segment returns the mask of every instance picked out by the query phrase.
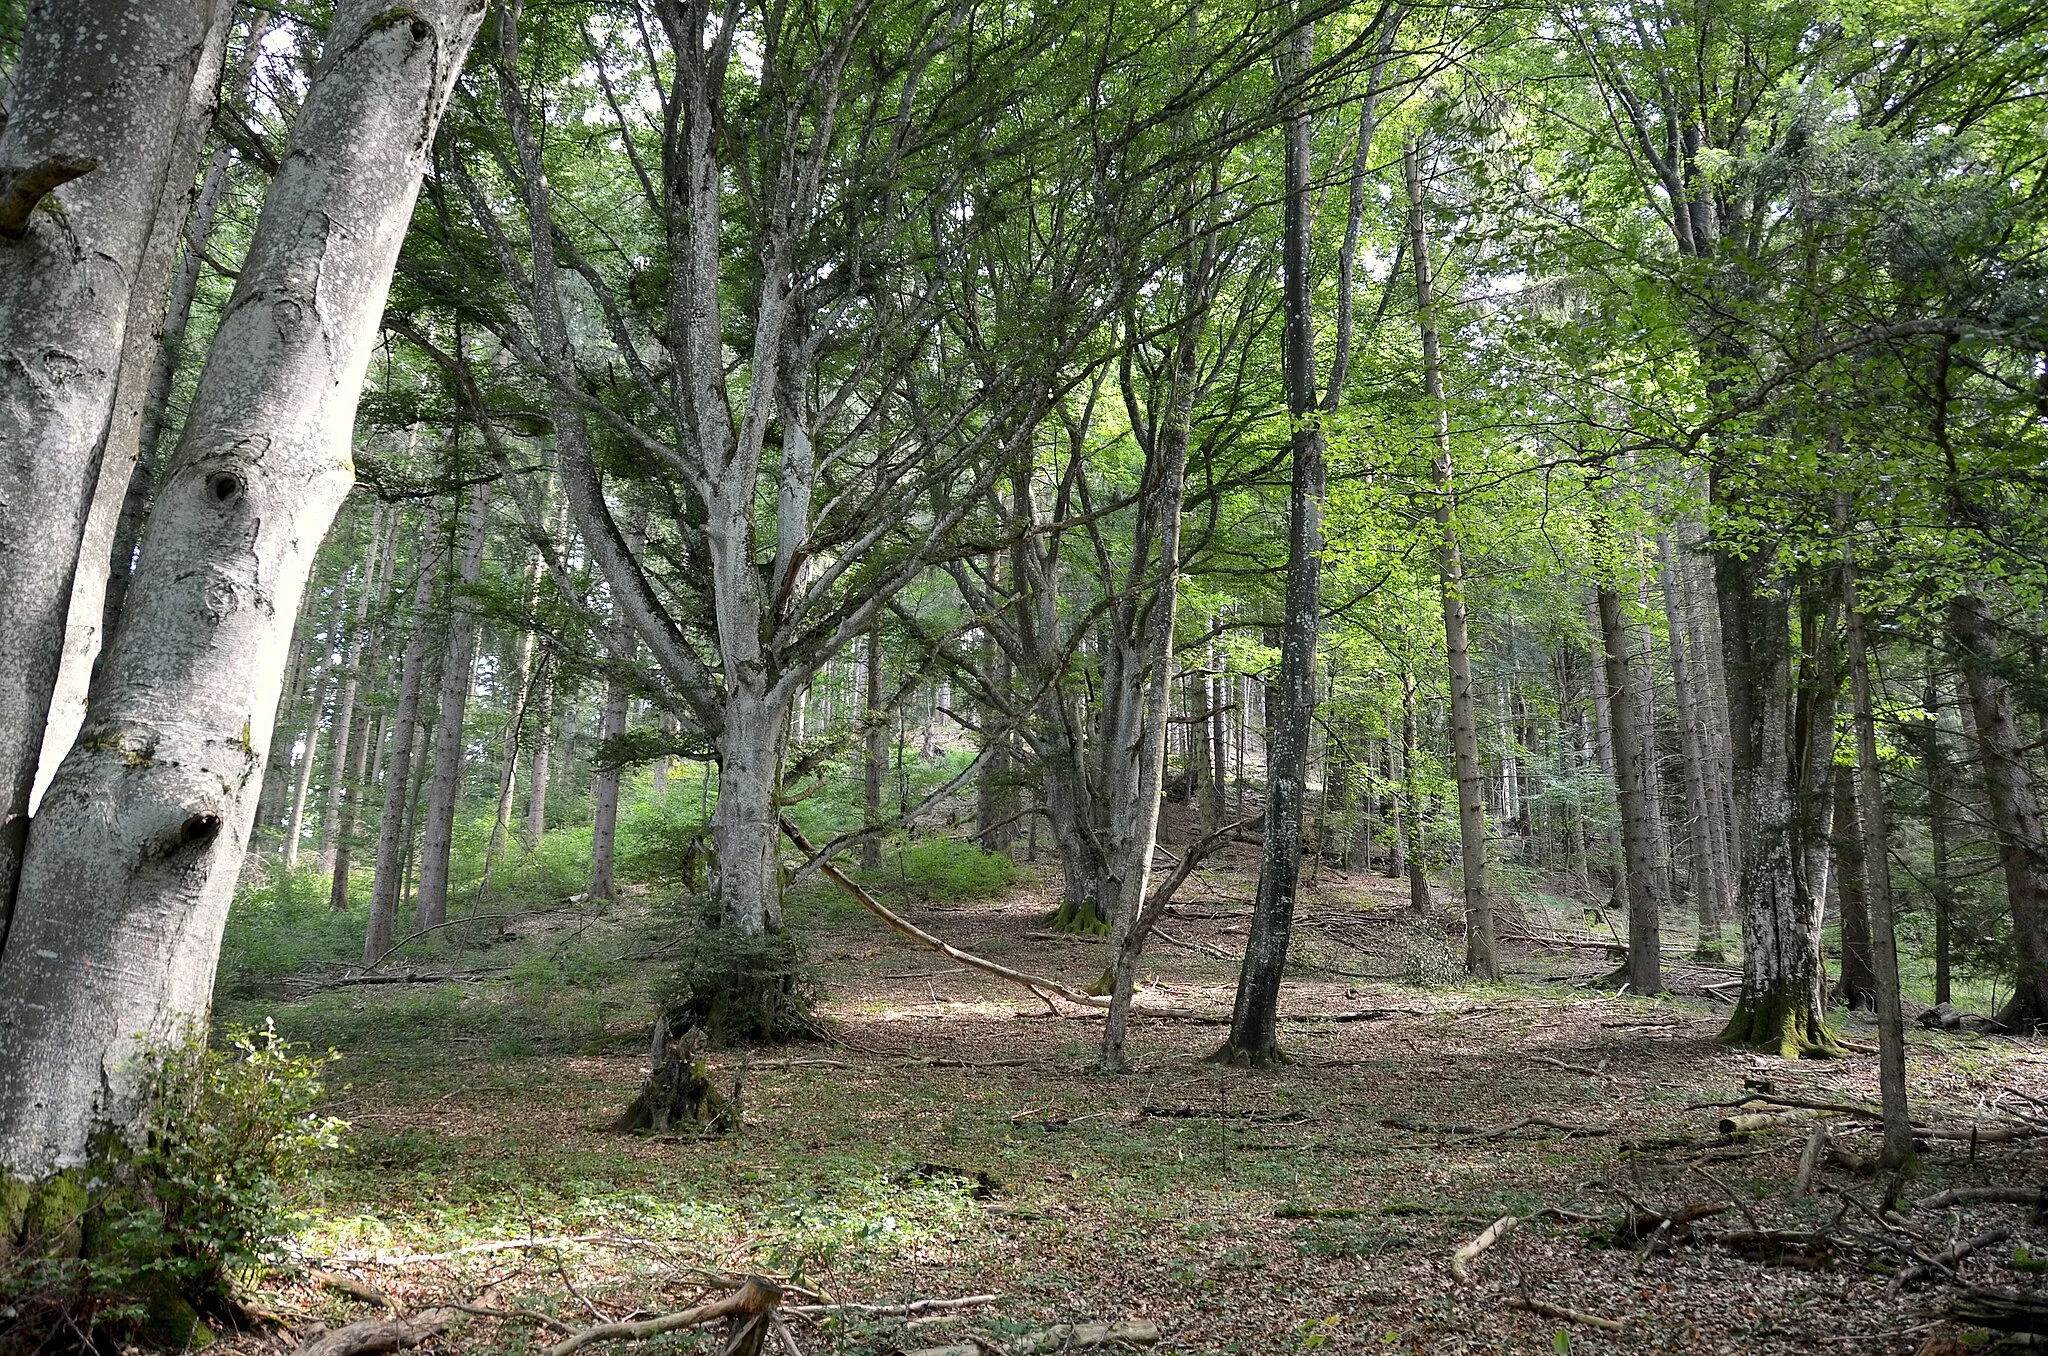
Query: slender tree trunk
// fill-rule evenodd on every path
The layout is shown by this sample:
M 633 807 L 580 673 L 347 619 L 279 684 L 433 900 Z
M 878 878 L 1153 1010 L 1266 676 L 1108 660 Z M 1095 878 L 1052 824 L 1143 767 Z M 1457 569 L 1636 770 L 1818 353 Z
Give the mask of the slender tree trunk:
M 1665 904 L 1657 868 L 1648 771 L 1648 754 L 1640 726 L 1639 676 L 1634 670 L 1631 639 L 1619 590 L 1603 584 L 1595 594 L 1604 649 L 1603 662 L 1613 722 L 1612 737 L 1617 789 L 1621 819 L 1629 930 L 1627 974 L 1631 990 L 1649 996 L 1661 990 L 1660 920 Z
M 1845 539 L 1842 569 L 1842 602 L 1851 679 L 1856 749 L 1854 780 L 1869 913 L 1869 946 L 1879 1033 L 1879 1074 L 1884 1127 L 1880 1164 L 1889 1170 L 1903 1166 L 1913 1153 L 1913 1135 L 1907 1096 L 1905 1040 L 1889 874 L 1888 810 L 1877 751 L 1873 685 L 1852 545 Z M 1846 503 L 1839 513 L 1847 519 Z
M 1852 1010 L 1876 1011 L 1878 996 L 1872 944 L 1872 927 L 1867 880 L 1866 835 L 1859 817 L 1857 768 L 1838 764 L 1835 768 L 1835 860 L 1834 881 L 1840 923 L 1841 959 L 1837 992 L 1842 1004 Z
M 1687 642 L 1687 621 L 1669 537 L 1661 534 L 1657 538 L 1660 583 L 1665 610 L 1676 701 L 1679 708 L 1679 731 L 1689 824 L 1688 837 L 1695 874 L 1693 889 L 1697 926 L 1695 959 L 1716 962 L 1724 959 L 1719 920 L 1726 906 L 1725 869 L 1711 789 L 1712 775 L 1706 753 L 1707 740 L 1691 664 L 1696 656 Z
M 305 809 L 311 786 L 321 733 L 333 694 L 334 682 L 330 672 L 324 675 L 310 702 L 300 764 L 297 769 L 292 800 L 285 833 L 284 866 L 287 871 L 296 871 L 305 824 Z
M 605 758 L 595 782 L 591 874 L 589 892 L 593 899 L 612 899 L 615 893 L 614 874 L 619 809 L 624 770 L 614 756 Z M 623 736 L 627 727 L 628 693 L 616 666 L 607 678 L 605 704 L 600 718 L 599 733 L 601 755 L 606 744 Z M 630 628 L 620 624 L 615 645 L 615 661 L 621 662 L 632 653 L 635 638 Z
M 889 712 L 884 708 L 885 694 L 881 630 L 879 624 L 869 628 L 866 639 L 863 749 L 864 753 L 863 783 L 865 832 L 862 837 L 860 864 L 864 870 L 873 871 L 881 867 L 882 834 L 879 827 L 882 817 L 882 794 L 888 756 Z
M 350 794 L 349 759 L 352 745 L 354 720 L 371 610 L 383 602 L 379 592 L 380 566 L 393 547 L 386 534 L 395 531 L 395 513 L 388 517 L 381 501 L 372 510 L 367 549 L 361 564 L 361 580 L 343 657 L 342 684 L 334 723 L 335 737 L 322 819 L 318 859 L 321 872 L 331 874 L 343 803 Z
M 1950 625 L 1960 650 L 1965 686 L 1974 718 L 1976 740 L 2011 911 L 2015 952 L 2014 995 L 1997 1018 L 2002 1026 L 2015 1030 L 2048 1021 L 2048 845 L 2035 784 L 2015 715 L 2011 684 L 1999 673 L 2003 658 L 1994 628 L 1979 599 L 1964 593 L 1949 604 Z
M 447 641 L 443 659 L 428 779 L 428 802 L 421 839 L 416 926 L 423 929 L 446 922 L 454 823 L 464 781 L 464 728 L 477 632 L 470 593 L 479 581 L 488 533 L 491 484 L 486 480 L 472 489 L 454 595 L 447 610 Z
M 1930 846 L 1928 893 L 1934 920 L 1934 996 L 1936 1004 L 1951 1003 L 1952 894 L 1949 882 L 1950 791 L 1953 783 L 1940 726 L 1940 691 L 1931 660 L 1923 691 L 1922 758 L 1926 788 L 1926 814 Z
M 544 679 L 537 683 L 538 691 L 531 703 L 535 719 L 532 729 L 530 762 L 528 776 L 528 803 L 523 822 L 522 839 L 529 851 L 539 846 L 547 828 L 547 803 L 551 774 L 551 754 L 556 727 L 555 657 L 551 651 L 544 653 L 540 662 Z
M 211 348 L 173 461 L 146 527 L 127 608 L 102 660 L 79 739 L 57 773 L 28 841 L 14 920 L 0 958 L 0 1096 L 0 1168 L 31 1179 L 81 1162 L 97 1129 L 132 1125 L 144 1095 L 138 1040 L 162 1042 L 206 1015 L 225 915 L 242 862 L 291 626 L 315 550 L 350 484 L 348 437 L 386 292 L 441 110 L 482 13 L 454 0 L 419 0 L 399 11 L 379 2 L 341 6 Z
M 1499 977 L 1488 876 L 1485 783 L 1480 764 L 1472 685 L 1469 633 L 1460 547 L 1456 523 L 1455 486 L 1447 408 L 1443 391 L 1419 151 L 1413 140 L 1404 149 L 1404 168 L 1410 200 L 1409 242 L 1415 273 L 1426 391 L 1432 407 L 1437 449 L 1432 478 L 1438 494 L 1439 568 L 1450 682 L 1452 739 L 1457 781 L 1468 971 L 1488 981 Z
M 1261 868 L 1228 1040 L 1217 1058 L 1261 1067 L 1286 1060 L 1276 1040 L 1279 990 L 1289 948 L 1301 852 L 1302 821 L 1317 670 L 1325 485 L 1325 437 L 1318 411 L 1312 307 L 1311 132 L 1309 111 L 1298 90 L 1284 125 L 1285 216 L 1283 246 L 1283 372 L 1292 422 L 1289 527 L 1280 671 L 1272 705 L 1272 734 L 1267 750 L 1267 795 Z M 1289 37 L 1281 61 L 1283 85 L 1306 80 L 1313 60 L 1313 29 L 1304 22 Z
M 1419 917 L 1434 913 L 1434 903 L 1427 873 L 1422 834 L 1422 799 L 1416 762 L 1418 746 L 1416 686 L 1412 669 L 1404 662 L 1401 675 L 1402 693 L 1402 738 L 1403 800 L 1406 806 L 1406 868 L 1411 910 Z
M 409 861 L 413 759 L 431 626 L 429 618 L 441 559 L 437 549 L 420 563 L 411 616 L 412 632 L 403 655 L 398 700 L 391 719 L 390 752 L 386 763 L 375 860 L 375 875 L 364 949 L 365 964 L 374 963 L 390 948 Z

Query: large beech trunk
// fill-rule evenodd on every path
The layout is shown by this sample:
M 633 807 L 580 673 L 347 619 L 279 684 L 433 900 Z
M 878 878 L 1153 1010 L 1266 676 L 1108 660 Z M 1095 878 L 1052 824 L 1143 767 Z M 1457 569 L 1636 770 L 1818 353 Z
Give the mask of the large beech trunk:
M 96 1130 L 128 1128 L 141 1108 L 141 1042 L 165 1041 L 207 1013 L 223 924 L 251 826 L 288 639 L 315 550 L 353 479 L 348 446 L 359 390 L 437 120 L 483 10 L 475 0 L 420 0 L 397 10 L 379 2 L 344 4 L 337 15 L 202 374 L 176 453 L 146 527 L 128 605 L 102 659 L 79 740 L 61 765 L 30 834 L 13 923 L 0 962 L 0 1168 L 32 1180 L 85 1160 Z
M 782 929 L 780 831 L 778 797 L 789 722 L 788 703 L 771 700 L 769 693 L 729 687 L 724 729 L 718 739 L 718 797 L 711 821 L 717 862 L 716 894 L 721 925 L 751 936 Z
M 1438 498 L 1439 570 L 1449 676 L 1452 739 L 1457 785 L 1468 971 L 1483 979 L 1499 978 L 1488 876 L 1485 780 L 1480 765 L 1471 671 L 1469 632 L 1460 541 L 1457 533 L 1454 471 L 1447 410 L 1444 400 L 1419 152 L 1412 140 L 1404 150 L 1404 168 L 1410 200 L 1409 242 L 1415 273 L 1426 391 L 1432 407 L 1436 453 L 1432 470 Z
M 428 772 L 428 802 L 420 849 L 420 870 L 416 909 L 417 926 L 423 930 L 446 922 L 454 820 L 462 789 L 465 746 L 463 727 L 470 685 L 477 626 L 467 592 L 458 592 L 448 607 L 448 633 L 441 674 L 437 715 Z M 488 531 L 491 484 L 483 481 L 473 489 L 468 508 L 465 539 L 457 577 L 458 589 L 467 591 L 479 580 Z
M 0 366 L 0 484 L 0 691 L 0 937 L 6 933 L 28 828 L 29 803 L 63 656 L 79 548 L 93 506 L 108 435 L 134 423 L 116 416 L 117 387 L 138 410 L 153 355 L 153 333 L 189 193 L 198 141 L 221 61 L 228 8 L 223 0 L 176 0 L 147 6 L 116 0 L 50 0 L 31 9 L 9 83 L 7 118 L 0 136 L 0 304 L 9 356 Z M 104 559 L 106 536 L 87 568 L 97 576 Z M 89 663 L 90 645 L 74 645 L 76 665 Z
M 1603 666 L 1610 696 L 1613 752 L 1622 831 L 1628 922 L 1627 976 L 1630 988 L 1640 994 L 1654 994 L 1661 989 L 1660 925 L 1665 902 L 1657 859 L 1648 750 L 1640 723 L 1641 705 L 1638 688 L 1648 675 L 1639 674 L 1633 661 L 1630 631 L 1618 590 L 1602 585 L 1595 594 L 1603 644 Z
M 2014 995 L 1999 1016 L 2000 1024 L 2016 1029 L 2048 1020 L 2048 843 L 2033 774 L 2015 716 L 2012 686 L 1997 670 L 2001 660 L 1997 638 L 1980 600 L 1966 593 L 1950 603 L 1950 624 L 1962 655 L 1964 684 L 1974 718 L 1975 733 L 2012 916 L 2015 953 Z
M 1741 995 L 1722 1040 L 1772 1051 L 1786 1058 L 1840 1053 L 1825 1024 L 1820 946 L 1832 812 L 1833 722 L 1839 681 L 1833 643 L 1834 609 L 1809 599 L 1800 607 L 1798 665 L 1794 666 L 1791 603 L 1756 577 L 1752 563 L 1723 555 L 1717 566 L 1735 757 L 1741 872 L 1739 893 L 1744 975 Z

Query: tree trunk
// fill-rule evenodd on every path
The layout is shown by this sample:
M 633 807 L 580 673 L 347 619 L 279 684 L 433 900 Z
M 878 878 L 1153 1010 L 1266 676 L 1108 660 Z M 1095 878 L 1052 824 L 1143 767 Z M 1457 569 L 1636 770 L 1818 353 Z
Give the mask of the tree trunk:
M 1974 718 L 1976 739 L 2012 915 L 2015 952 L 2014 995 L 1999 1015 L 2000 1025 L 2017 1030 L 2048 1020 L 2048 845 L 2033 776 L 2015 716 L 2011 684 L 1998 671 L 2003 658 L 1993 626 L 1978 598 L 1964 593 L 1949 604 L 1950 625 L 1960 650 L 1965 684 Z
M 429 637 L 432 630 L 429 618 L 441 558 L 438 546 L 420 564 L 411 617 L 412 632 L 402 658 L 400 686 L 390 734 L 390 752 L 386 763 L 375 862 L 375 874 L 364 948 L 365 965 L 376 962 L 391 946 L 410 849 L 413 759 Z
M 1595 593 L 1603 644 L 1603 663 L 1613 723 L 1612 738 L 1617 790 L 1621 818 L 1628 921 L 1627 983 L 1634 992 L 1648 996 L 1661 991 L 1660 919 L 1665 906 L 1657 865 L 1648 770 L 1649 751 L 1645 746 L 1640 725 L 1639 678 L 1634 669 L 1630 634 L 1618 589 L 1602 584 Z
M 1835 795 L 1834 824 L 1836 857 L 1834 875 L 1841 934 L 1841 960 L 1837 991 L 1842 1004 L 1852 1010 L 1877 1011 L 1878 994 L 1872 947 L 1872 929 L 1865 849 L 1867 834 L 1859 818 L 1857 768 L 1838 764 L 1834 769 Z
M 1851 679 L 1856 751 L 1854 782 L 1865 878 L 1863 883 L 1869 906 L 1868 938 L 1879 1032 L 1879 1071 L 1884 1130 L 1879 1164 L 1886 1169 L 1900 1168 L 1913 1153 L 1913 1133 L 1907 1097 L 1905 1040 L 1889 874 L 1888 811 L 1877 750 L 1873 686 L 1851 542 L 1845 540 L 1842 568 L 1842 602 Z
M 1456 497 L 1447 407 L 1443 392 L 1419 151 L 1413 140 L 1404 149 L 1404 168 L 1410 200 L 1409 243 L 1415 274 L 1426 391 L 1433 410 L 1436 450 L 1432 476 L 1438 498 L 1436 514 L 1440 535 L 1438 563 L 1449 670 L 1452 738 L 1457 780 L 1466 938 L 1467 971 L 1487 981 L 1499 978 L 1488 877 L 1485 783 L 1480 765 L 1470 661 L 1470 648 L 1460 544 L 1456 524 Z
M 1420 918 L 1434 913 L 1434 903 L 1428 878 L 1422 836 L 1422 800 L 1416 764 L 1418 745 L 1416 686 L 1412 669 L 1404 662 L 1401 675 L 1402 693 L 1402 763 L 1403 777 L 1402 798 L 1406 807 L 1406 868 L 1411 910 Z
M 477 631 L 470 594 L 479 580 L 488 533 L 491 483 L 485 480 L 473 488 L 468 509 L 465 539 L 456 582 L 457 590 L 447 609 L 447 642 L 441 672 L 438 708 L 428 774 L 429 793 L 421 844 L 416 926 L 422 930 L 446 922 L 454 822 L 464 782 L 464 727 Z
M 874 871 L 881 867 L 882 834 L 879 827 L 882 817 L 882 793 L 888 755 L 888 713 L 884 706 L 885 696 L 881 627 L 877 623 L 868 630 L 864 668 L 865 690 L 864 699 L 863 776 L 865 832 L 862 837 L 860 863 L 863 870 Z
M 1310 115 L 1302 93 L 1297 90 L 1284 127 L 1283 373 L 1292 425 L 1288 544 L 1280 670 L 1271 702 L 1272 731 L 1267 750 L 1267 795 L 1261 868 L 1228 1040 L 1217 1057 L 1231 1063 L 1265 1066 L 1285 1060 L 1276 1038 L 1279 989 L 1289 949 L 1301 850 L 1302 821 L 1317 672 L 1325 483 L 1325 437 L 1318 411 L 1313 323 L 1311 139 Z M 1281 61 L 1283 85 L 1307 80 L 1313 59 L 1313 30 L 1304 22 L 1287 38 Z
M 523 821 L 522 840 L 529 850 L 538 847 L 546 831 L 547 800 L 551 774 L 551 754 L 556 724 L 555 693 L 556 656 L 550 651 L 542 654 L 541 665 L 545 678 L 537 684 L 538 690 L 531 702 L 533 717 L 528 785 L 528 802 Z
M 128 424 L 115 406 L 139 403 L 197 151 L 223 52 L 227 15 L 224 0 L 180 0 L 149 6 L 93 0 L 55 0 L 31 8 L 9 83 L 7 116 L 0 138 L 0 311 L 5 317 L 10 358 L 0 372 L 0 575 L 7 603 L 0 611 L 0 937 L 14 906 L 32 792 L 64 654 L 79 552 L 99 482 L 111 424 Z M 86 566 L 96 578 L 106 555 L 103 538 Z
M 341 7 L 211 348 L 175 457 L 146 527 L 128 606 L 104 656 L 80 738 L 53 781 L 25 853 L 15 918 L 0 956 L 0 1063 L 14 1072 L 0 1084 L 0 1168 L 33 1179 L 84 1160 L 96 1129 L 132 1125 L 143 1093 L 138 1040 L 163 1042 L 207 1013 L 222 928 L 245 848 L 288 639 L 313 555 L 351 481 L 348 440 L 361 383 L 439 113 L 482 13 L 454 0 L 422 0 L 396 11 L 378 2 Z
M 788 705 L 740 681 L 729 687 L 725 726 L 718 739 L 718 797 L 711 821 L 717 861 L 716 895 L 721 926 L 749 936 L 782 930 L 780 834 L 778 796 L 789 721 Z
M 1711 787 L 1712 776 L 1706 753 L 1707 741 L 1691 662 L 1697 657 L 1687 641 L 1687 618 L 1669 538 L 1661 533 L 1657 539 L 1660 584 L 1665 610 L 1676 701 L 1679 709 L 1679 733 L 1689 824 L 1688 837 L 1694 869 L 1693 892 L 1697 925 L 1694 959 L 1716 963 L 1724 958 L 1719 921 L 1727 905 L 1726 872 Z
M 628 693 L 616 666 L 632 655 L 634 637 L 630 628 L 620 624 L 615 645 L 614 666 L 607 678 L 605 704 L 600 718 L 599 733 L 601 766 L 594 787 L 594 808 L 589 895 L 594 899 L 612 899 L 615 893 L 614 874 L 618 819 L 624 768 L 617 762 L 617 750 L 605 747 L 625 734 L 628 714 Z
M 1949 883 L 1949 853 L 1951 774 L 1940 726 L 1940 687 L 1931 665 L 1923 688 L 1922 759 L 1926 789 L 1926 815 L 1930 847 L 1928 890 L 1934 921 L 1934 998 L 1937 1005 L 1951 1003 L 1952 894 Z
M 320 836 L 319 865 L 324 874 L 334 870 L 337 835 L 340 830 L 343 802 L 351 797 L 349 765 L 357 696 L 360 688 L 370 615 L 373 606 L 381 607 L 383 596 L 379 581 L 389 576 L 379 568 L 395 546 L 387 537 L 395 534 L 396 513 L 388 515 L 380 501 L 372 509 L 367 550 L 362 561 L 359 592 L 344 651 L 342 683 L 334 725 L 334 742 Z
M 1832 804 L 1833 718 L 1839 681 L 1833 648 L 1833 610 L 1809 598 L 1801 603 L 1798 673 L 1794 673 L 1791 608 L 1787 598 L 1766 591 L 1753 562 L 1723 554 L 1717 563 L 1740 817 L 1740 910 L 1744 971 L 1743 990 L 1722 1040 L 1772 1051 L 1785 1058 L 1837 1055 L 1840 1049 L 1824 1023 L 1820 942 Z

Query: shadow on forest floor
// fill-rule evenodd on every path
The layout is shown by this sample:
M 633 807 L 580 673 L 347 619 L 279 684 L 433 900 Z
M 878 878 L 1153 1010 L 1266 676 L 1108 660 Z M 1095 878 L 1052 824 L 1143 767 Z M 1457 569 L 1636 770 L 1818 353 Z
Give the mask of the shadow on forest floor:
M 1097 1020 L 1053 1017 L 1015 986 L 955 967 L 855 912 L 820 910 L 810 938 L 830 984 L 828 1037 L 800 1047 L 713 1056 L 721 1083 L 740 1089 L 744 1129 L 720 1141 L 637 1139 L 605 1130 L 645 1072 L 646 976 L 613 970 L 567 997 L 511 967 L 505 979 L 352 989 L 237 1004 L 238 1014 L 268 1013 L 289 1038 L 342 1045 L 335 1112 L 353 1122 L 353 1153 L 323 1173 L 296 1246 L 307 1262 L 382 1289 L 408 1308 L 439 1301 L 548 1312 L 572 1327 L 689 1304 L 701 1269 L 792 1275 L 835 1298 L 879 1303 L 996 1293 L 989 1304 L 931 1317 L 796 1321 L 802 1352 L 876 1353 L 1010 1337 L 1058 1321 L 1136 1317 L 1157 1323 L 1171 1352 L 1912 1352 L 1939 1331 L 1940 1293 L 1909 1289 L 1895 1301 L 1855 1257 L 1795 1257 L 1771 1266 L 1702 1241 L 1649 1252 L 1602 1239 L 1631 1200 L 1651 1209 L 1722 1202 L 1763 1229 L 1815 1229 L 1837 1214 L 1844 1192 L 1874 1204 L 1883 1185 L 1828 1166 L 1806 1198 L 1791 1195 L 1808 1124 L 1729 1141 L 1714 1124 L 1751 1078 L 1817 1101 L 1876 1098 L 1869 1030 L 1849 1028 L 1856 1052 L 1840 1063 L 1789 1065 L 1716 1044 L 1725 1010 L 1694 999 L 1639 1000 L 1571 986 L 1608 968 L 1600 953 L 1506 947 L 1510 980 L 1498 986 L 1421 988 L 1354 975 L 1398 974 L 1433 932 L 1409 926 L 1400 882 L 1324 871 L 1300 932 L 1313 968 L 1298 967 L 1282 994 L 1291 1067 L 1258 1074 L 1204 1064 L 1220 1030 L 1183 1022 L 1140 1022 L 1128 1076 L 1093 1072 Z M 1247 851 L 1202 874 L 1145 960 L 1147 983 L 1184 1005 L 1227 1010 L 1255 861 Z M 2048 1100 L 2048 1043 L 1912 1031 L 1915 1097 L 1951 1119 Z M 989 958 L 1082 984 L 1101 970 L 1104 942 L 1045 935 L 1042 886 L 991 903 L 917 910 L 918 923 Z M 2043 1182 L 2041 1146 L 1933 1144 L 1908 1199 L 1947 1185 Z M 2012 1267 L 2048 1254 L 2048 1230 L 2010 1206 L 1983 1206 L 1953 1227 L 2013 1226 L 2013 1241 L 1966 1264 L 1977 1283 L 2038 1283 Z M 255 1301 L 296 1326 L 363 1316 L 360 1300 L 276 1277 Z M 532 1323 L 472 1317 L 439 1348 L 464 1353 L 532 1350 Z M 1508 1213 L 1524 1222 L 1455 1285 L 1445 1265 L 1457 1246 Z M 1508 1306 L 1524 1299 L 1626 1321 L 1617 1334 Z M 1837 1143 L 1868 1152 L 1871 1136 L 1837 1121 Z M 682 1336 L 629 1350 L 717 1350 Z M 279 1350 L 282 1339 L 241 1337 L 220 1350 Z M 1916 1220 L 1946 1241 L 1951 1221 Z

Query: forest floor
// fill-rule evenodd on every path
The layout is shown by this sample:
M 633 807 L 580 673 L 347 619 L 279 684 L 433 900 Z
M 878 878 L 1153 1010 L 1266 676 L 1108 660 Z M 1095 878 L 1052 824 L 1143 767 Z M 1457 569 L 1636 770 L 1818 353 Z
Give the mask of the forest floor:
M 1016 986 L 952 965 L 851 907 L 815 906 L 805 927 L 830 989 L 824 1038 L 766 1053 L 715 1052 L 720 1084 L 740 1091 L 742 1128 L 719 1139 L 638 1138 L 607 1129 L 646 1073 L 647 974 L 564 996 L 530 960 L 500 979 L 357 987 L 238 1001 L 234 1016 L 270 1015 L 288 1037 L 341 1046 L 333 1113 L 351 1121 L 352 1153 L 322 1173 L 295 1248 L 304 1265 L 385 1293 L 406 1310 L 449 1301 L 549 1315 L 567 1329 L 681 1308 L 702 1294 L 701 1272 L 759 1271 L 865 1305 L 993 1297 L 915 1318 L 852 1315 L 789 1320 L 800 1352 L 1000 1351 L 1054 1322 L 1132 1319 L 1157 1324 L 1165 1352 L 1944 1352 L 1962 1330 L 1943 1316 L 1956 1281 L 1888 1290 L 1872 1249 L 1935 1251 L 1997 1225 L 2012 1232 L 1959 1264 L 1962 1282 L 2039 1289 L 2048 1228 L 2019 1205 L 1989 1205 L 1876 1220 L 1886 1182 L 1824 1162 L 1803 1197 L 1794 1181 L 1815 1120 L 1732 1137 L 1716 1121 L 1760 1086 L 1787 1098 L 1875 1101 L 1874 1032 L 1845 1018 L 1850 1058 L 1794 1065 L 1717 1044 L 1727 1007 L 1699 996 L 1648 1000 L 1612 996 L 1600 951 L 1506 944 L 1508 981 L 1484 988 L 1413 984 L 1448 947 L 1440 926 L 1417 928 L 1399 881 L 1324 870 L 1300 915 L 1301 965 L 1282 991 L 1288 1068 L 1256 1073 L 1206 1064 L 1221 1028 L 1187 1021 L 1138 1021 L 1126 1076 L 1094 1071 L 1100 1019 L 1055 1015 Z M 2048 1120 L 2048 1042 L 1911 1029 L 1911 1086 L 1929 1121 Z M 1194 879 L 1144 965 L 1149 996 L 1227 1013 L 1257 858 L 1246 846 Z M 1082 986 L 1101 971 L 1104 943 L 1043 932 L 1051 892 L 1041 881 L 989 902 L 904 908 L 920 926 L 992 959 Z M 2045 1145 L 1934 1140 L 1901 1193 L 1906 1202 L 1958 1185 L 2048 1185 Z M 375 1315 L 375 1308 L 310 1275 L 277 1274 L 252 1299 L 296 1331 Z M 529 1319 L 469 1315 L 431 1350 L 518 1353 L 559 1337 Z M 1725 1206 L 1693 1228 L 1615 1242 L 1615 1224 L 1635 1212 Z M 1452 1280 L 1452 1252 L 1506 1214 L 1521 1224 Z M 1875 1139 L 1856 1116 L 1826 1121 L 1833 1145 L 1871 1156 Z M 290 1351 L 291 1332 L 233 1337 L 220 1351 Z M 1513 1306 L 1530 1300 L 1619 1322 L 1618 1332 Z M 1695 992 L 1727 974 L 1674 966 L 1676 988 Z M 619 1350 L 718 1350 L 685 1334 Z M 532 940 L 570 928 L 573 917 L 536 919 Z

